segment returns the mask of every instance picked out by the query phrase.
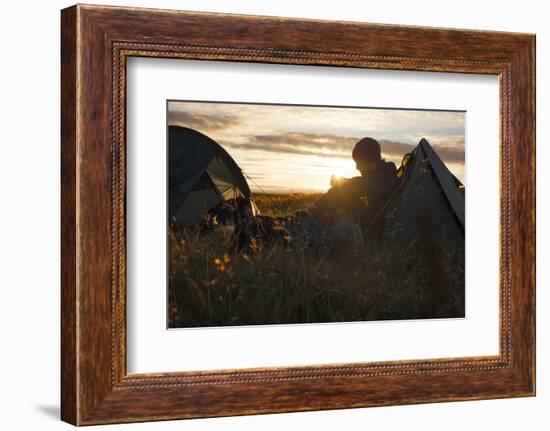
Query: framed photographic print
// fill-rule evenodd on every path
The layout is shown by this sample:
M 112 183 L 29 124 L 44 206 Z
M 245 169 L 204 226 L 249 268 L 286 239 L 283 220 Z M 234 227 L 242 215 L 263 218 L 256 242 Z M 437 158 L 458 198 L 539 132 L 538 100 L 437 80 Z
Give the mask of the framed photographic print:
M 62 10 L 62 420 L 80 425 L 526 396 L 535 395 L 535 39 L 534 35 L 79 5 Z
M 169 328 L 266 324 L 347 322 L 351 321 L 465 317 L 464 248 L 464 112 L 404 110 L 387 109 L 176 101 L 168 101 L 168 229 Z M 434 148 L 423 136 L 417 146 L 405 144 L 411 136 L 420 136 L 428 128 L 438 137 Z M 353 136 L 373 128 L 377 136 L 394 137 L 395 141 Z M 437 152 L 447 160 L 457 176 L 447 168 Z

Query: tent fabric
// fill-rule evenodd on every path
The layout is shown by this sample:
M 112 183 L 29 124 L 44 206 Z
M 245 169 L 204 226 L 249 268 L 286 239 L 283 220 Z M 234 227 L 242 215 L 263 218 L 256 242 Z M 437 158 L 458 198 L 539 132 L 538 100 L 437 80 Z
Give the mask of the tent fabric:
M 169 216 L 171 220 L 174 216 L 178 224 L 187 225 L 199 221 L 202 214 L 227 199 L 239 196 L 251 201 L 251 192 L 240 168 L 227 152 L 215 141 L 203 134 L 193 129 L 177 126 L 168 126 L 168 182 Z
M 239 189 L 237 180 L 227 165 L 221 157 L 215 156 L 209 164 L 207 170 L 210 177 L 220 192 L 224 194 L 229 190 Z
M 380 215 L 371 226 L 383 224 L 382 231 L 384 239 L 397 240 L 404 244 L 410 243 L 420 236 L 443 240 L 460 246 L 464 245 L 465 215 L 465 202 L 461 183 L 447 168 L 427 140 L 422 139 L 409 157 L 405 157 L 405 162 L 401 169 L 403 173 L 400 184 L 382 210 Z
M 437 155 L 427 140 L 422 139 L 419 145 L 429 160 L 433 172 L 437 178 L 439 184 L 463 229 L 465 228 L 465 205 L 464 198 L 459 190 L 459 186 L 462 185 L 448 169 L 442 161 Z
M 178 224 L 183 225 L 188 225 L 193 224 L 199 220 L 204 212 L 217 205 L 222 201 L 214 188 L 208 189 L 193 191 L 187 196 L 183 205 L 182 205 L 175 211 L 174 216 Z

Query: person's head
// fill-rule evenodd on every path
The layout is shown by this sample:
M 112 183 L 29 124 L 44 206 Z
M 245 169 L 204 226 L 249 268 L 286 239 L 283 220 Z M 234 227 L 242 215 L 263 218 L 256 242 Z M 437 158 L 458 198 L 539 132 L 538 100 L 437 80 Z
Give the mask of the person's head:
M 363 174 L 376 170 L 377 166 L 381 161 L 381 147 L 377 140 L 369 137 L 365 137 L 356 143 L 352 153 L 352 157 L 356 164 L 357 169 Z

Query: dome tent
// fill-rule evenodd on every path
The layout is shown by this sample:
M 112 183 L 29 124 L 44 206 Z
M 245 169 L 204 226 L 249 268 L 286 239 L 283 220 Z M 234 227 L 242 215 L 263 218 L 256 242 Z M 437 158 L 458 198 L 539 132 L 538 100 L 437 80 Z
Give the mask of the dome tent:
M 368 228 L 369 233 L 375 237 L 382 237 L 387 240 L 396 240 L 403 244 L 410 243 L 419 237 L 430 237 L 434 239 L 443 240 L 459 248 L 464 246 L 465 218 L 465 208 L 464 189 L 462 183 L 451 173 L 426 139 L 422 139 L 412 152 L 404 157 L 403 163 L 398 172 L 401 180 L 397 188 Z
M 251 192 L 240 168 L 228 153 L 216 142 L 200 132 L 189 128 L 176 126 L 168 126 L 168 200 L 169 220 L 175 219 L 176 223 L 182 225 L 190 225 L 200 221 L 202 214 L 221 203 L 233 198 L 243 198 L 254 208 L 252 201 Z

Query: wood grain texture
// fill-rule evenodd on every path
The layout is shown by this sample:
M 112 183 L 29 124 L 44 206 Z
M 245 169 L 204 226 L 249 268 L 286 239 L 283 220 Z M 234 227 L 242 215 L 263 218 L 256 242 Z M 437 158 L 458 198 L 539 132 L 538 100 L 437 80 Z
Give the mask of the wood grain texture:
M 77 339 L 76 258 L 76 214 L 77 210 L 76 201 L 76 102 L 77 98 L 76 69 L 77 58 L 76 41 L 77 28 L 76 23 L 76 8 L 68 9 L 62 16 L 61 27 L 61 182 L 61 251 L 62 258 L 61 275 L 61 312 L 62 316 L 61 327 L 61 417 L 66 421 L 73 423 L 77 422 L 78 399 L 77 390 Z
M 355 407 L 533 395 L 535 390 L 535 182 L 534 101 L 535 39 L 533 35 L 320 21 L 77 5 L 62 12 L 62 419 L 76 425 Z M 256 369 L 126 375 L 125 324 L 126 266 L 125 257 L 125 141 L 126 58 L 135 56 L 413 70 L 495 74 L 500 76 L 501 132 L 501 213 L 500 354 L 495 357 L 442 358 L 429 360 Z

